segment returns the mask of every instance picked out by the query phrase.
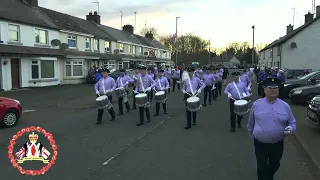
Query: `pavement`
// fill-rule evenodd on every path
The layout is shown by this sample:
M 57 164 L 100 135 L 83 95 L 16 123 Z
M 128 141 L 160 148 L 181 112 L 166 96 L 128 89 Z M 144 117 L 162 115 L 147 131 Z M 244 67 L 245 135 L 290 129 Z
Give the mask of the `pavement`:
M 90 95 L 94 99 L 94 93 L 91 86 L 84 85 L 75 85 L 44 89 L 36 89 L 5 93 L 0 93 L 0 96 L 12 97 L 20 100 L 23 105 L 24 109 L 36 109 L 36 111 L 25 113 L 16 127 L 5 129 L 0 129 L 0 169 L 1 179 L 8 180 L 33 179 L 74 180 L 97 180 L 101 179 L 120 180 L 178 180 L 182 179 L 189 180 L 256 180 L 256 165 L 252 140 L 248 136 L 245 126 L 247 121 L 247 116 L 243 123 L 244 127 L 233 133 L 229 133 L 229 117 L 227 96 L 223 95 L 210 106 L 203 107 L 198 114 L 198 123 L 189 130 L 185 130 L 185 110 L 181 92 L 171 93 L 168 97 L 168 114 L 164 115 L 161 110 L 159 117 L 151 117 L 151 122 L 139 127 L 134 126 L 138 120 L 138 110 L 132 111 L 116 118 L 113 122 L 109 121 L 110 117 L 108 113 L 104 115 L 102 124 L 98 126 L 94 124 L 96 119 L 97 111 L 93 108 L 76 108 L 89 103 L 84 101 L 85 99 L 91 102 Z M 10 140 L 17 131 L 28 126 L 40 126 L 52 133 L 59 148 L 56 163 L 45 175 L 33 177 L 20 175 L 18 171 L 11 166 L 7 156 L 7 147 Z M 319 179 L 312 170 L 312 162 L 302 153 L 295 137 L 286 138 L 284 155 L 281 166 L 275 177 L 279 180 L 312 180 Z M 43 164 L 36 162 L 28 162 L 21 165 L 26 169 L 42 168 Z M 72 105 L 63 107 L 58 103 L 71 101 L 76 98 L 84 100 L 71 104 L 79 104 L 79 106 Z M 16 152 L 27 138 L 27 134 L 18 139 L 15 150 Z M 52 151 L 49 145 L 40 134 L 39 139 L 49 151 Z M 155 108 L 155 103 L 151 104 L 150 110 L 153 115 Z M 117 114 L 118 110 L 115 102 L 114 106 Z M 132 106 L 132 99 L 129 100 Z

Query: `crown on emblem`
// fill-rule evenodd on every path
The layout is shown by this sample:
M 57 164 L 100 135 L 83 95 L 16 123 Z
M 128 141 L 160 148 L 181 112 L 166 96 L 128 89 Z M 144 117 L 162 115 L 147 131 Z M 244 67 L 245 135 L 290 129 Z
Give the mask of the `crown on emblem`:
M 33 131 L 32 134 L 29 134 L 29 139 L 31 143 L 33 143 L 37 142 L 38 138 L 38 136 L 36 133 L 35 135 Z

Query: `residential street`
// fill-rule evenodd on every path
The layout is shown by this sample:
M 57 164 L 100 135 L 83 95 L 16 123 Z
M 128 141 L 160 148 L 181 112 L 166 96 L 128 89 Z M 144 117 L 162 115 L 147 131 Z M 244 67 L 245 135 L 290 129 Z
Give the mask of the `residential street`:
M 97 116 L 96 108 L 89 108 L 95 105 L 95 97 L 91 86 L 84 85 L 75 85 L 71 86 L 43 88 L 34 90 L 26 90 L 14 92 L 5 92 L 0 94 L 2 96 L 13 97 L 21 101 L 24 110 L 36 110 L 33 112 L 25 113 L 16 127 L 9 129 L 0 129 L 1 136 L 0 143 L 0 173 L 3 180 L 38 179 L 69 180 L 147 180 L 256 180 L 255 173 L 256 165 L 252 140 L 248 136 L 246 128 L 247 116 L 245 118 L 242 129 L 236 129 L 235 133 L 229 133 L 229 103 L 226 96 L 222 96 L 210 106 L 205 107 L 199 112 L 197 125 L 188 130 L 184 130 L 185 122 L 185 110 L 181 92 L 175 92 L 168 96 L 168 112 L 166 116 L 160 109 L 160 116 L 151 118 L 151 122 L 139 127 L 134 126 L 138 120 L 138 111 L 136 110 L 119 117 L 113 122 L 109 122 L 110 116 L 106 111 L 102 124 L 98 126 L 94 124 Z M 22 176 L 10 163 L 7 156 L 7 146 L 12 137 L 18 130 L 28 126 L 40 126 L 52 133 L 59 148 L 56 164 L 43 176 L 35 177 Z M 281 166 L 277 174 L 277 180 L 314 180 L 308 166 L 309 162 L 300 154 L 294 138 L 290 137 L 286 141 L 284 154 Z M 30 164 L 22 165 L 24 167 L 35 168 L 39 166 L 35 161 Z M 27 134 L 19 141 L 22 145 L 27 138 Z M 151 104 L 151 115 L 155 110 L 155 103 Z M 17 144 L 15 152 L 21 147 Z M 117 103 L 115 109 L 118 114 Z M 129 102 L 132 106 L 132 98 Z M 53 150 L 48 147 L 49 152 Z

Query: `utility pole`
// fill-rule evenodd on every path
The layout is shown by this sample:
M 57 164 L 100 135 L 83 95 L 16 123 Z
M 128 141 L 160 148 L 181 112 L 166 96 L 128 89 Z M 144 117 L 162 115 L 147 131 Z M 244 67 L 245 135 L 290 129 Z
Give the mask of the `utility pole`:
M 177 48 L 177 42 L 178 34 L 177 36 L 178 28 L 178 19 L 182 17 L 176 17 L 176 38 L 175 36 L 176 39 L 175 44 L 176 52 L 176 56 L 175 65 L 177 66 L 178 57 Z
M 136 20 L 137 12 L 134 12 L 135 17 L 134 24 L 134 30 L 136 30 Z
M 123 13 L 124 12 L 120 11 L 121 15 L 121 29 L 123 29 Z
M 255 45 L 254 46 L 255 41 L 254 43 L 255 37 L 255 25 L 252 26 L 253 32 L 253 37 L 252 42 L 253 40 L 252 45 L 252 68 L 254 64 L 255 54 L 255 47 L 254 49 Z
M 91 2 L 97 4 L 97 14 L 100 15 L 99 10 L 100 9 L 99 6 L 99 0 L 95 0 L 97 1 Z
M 211 39 L 209 39 L 209 45 L 208 58 L 208 62 L 209 66 L 211 62 L 211 56 L 210 58 L 211 53 L 210 49 Z

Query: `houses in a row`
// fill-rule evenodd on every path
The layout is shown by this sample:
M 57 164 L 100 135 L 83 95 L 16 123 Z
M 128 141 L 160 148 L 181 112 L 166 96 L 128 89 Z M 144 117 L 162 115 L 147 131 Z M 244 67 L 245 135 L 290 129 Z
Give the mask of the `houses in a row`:
M 86 14 L 86 19 L 82 19 L 38 6 L 38 0 L 2 0 L 0 14 L 0 82 L 1 80 L 0 88 L 4 90 L 10 90 L 14 88 L 35 87 L 48 86 L 62 84 L 70 84 L 83 82 L 89 71 L 93 66 L 111 66 L 117 69 L 125 68 L 129 68 L 137 64 L 154 65 L 159 63 L 172 64 L 170 51 L 153 37 L 153 33 L 148 33 L 144 36 L 134 35 L 134 28 L 130 25 L 125 25 L 122 30 L 115 29 L 101 24 L 101 17 L 95 12 Z
M 259 64 L 261 68 L 268 67 L 291 68 L 304 68 L 316 70 L 320 69 L 320 10 L 320 6 L 317 6 L 316 11 L 316 16 L 310 12 L 305 15 L 305 23 L 301 26 L 295 29 L 291 24 L 287 26 L 286 35 L 276 40 L 260 51 Z

